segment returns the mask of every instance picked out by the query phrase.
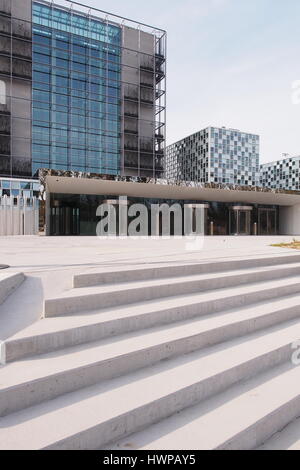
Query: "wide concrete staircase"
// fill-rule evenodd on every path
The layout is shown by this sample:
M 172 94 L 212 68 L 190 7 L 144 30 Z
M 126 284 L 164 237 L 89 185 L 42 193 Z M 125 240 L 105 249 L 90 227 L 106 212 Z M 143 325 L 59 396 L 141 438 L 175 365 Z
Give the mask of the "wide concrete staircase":
M 43 319 L 5 342 L 3 354 L 4 366 L 0 368 L 0 449 L 255 449 L 264 446 L 288 425 L 300 430 L 300 367 L 294 366 L 291 359 L 300 336 L 300 255 L 291 254 L 242 260 L 136 267 L 102 273 L 89 272 L 74 277 L 74 287 L 57 298 L 45 300 Z

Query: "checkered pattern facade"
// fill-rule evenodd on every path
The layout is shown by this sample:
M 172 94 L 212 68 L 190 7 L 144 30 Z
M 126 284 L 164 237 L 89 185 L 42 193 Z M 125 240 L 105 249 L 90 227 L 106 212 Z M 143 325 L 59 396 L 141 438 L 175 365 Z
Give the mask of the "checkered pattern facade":
M 208 127 L 167 147 L 166 154 L 165 169 L 167 178 L 188 181 L 196 181 L 202 183 L 212 183 L 231 184 L 255 186 L 259 184 L 260 179 L 259 166 L 259 136 L 232 129 Z
M 261 165 L 260 170 L 261 175 L 260 180 L 261 186 L 267 187 L 273 189 L 298 190 L 300 189 L 299 181 L 300 161 L 300 156 L 295 156 L 297 157 L 288 158 L 269 163 L 263 164 Z

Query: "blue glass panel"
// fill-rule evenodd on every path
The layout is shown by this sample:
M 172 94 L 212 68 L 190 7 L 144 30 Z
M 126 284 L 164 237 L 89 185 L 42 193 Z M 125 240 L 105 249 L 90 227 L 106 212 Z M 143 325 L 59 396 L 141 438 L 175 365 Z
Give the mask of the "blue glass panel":
M 50 113 L 49 109 L 45 109 L 35 108 L 33 110 L 33 120 L 38 121 L 45 121 L 49 122 L 50 117 Z
M 43 83 L 50 84 L 50 75 L 49 73 L 45 73 L 34 71 L 33 72 L 33 82 Z
M 43 64 L 50 65 L 51 61 L 50 60 L 50 55 L 41 54 L 39 53 L 34 53 L 33 56 L 33 61 L 34 65 L 38 63 Z
M 33 90 L 33 149 L 34 171 L 41 166 L 50 166 L 51 168 L 113 173 L 119 172 L 120 122 L 120 84 L 121 28 L 74 13 L 33 2 L 33 41 L 34 63 Z M 106 152 L 103 156 L 100 149 Z

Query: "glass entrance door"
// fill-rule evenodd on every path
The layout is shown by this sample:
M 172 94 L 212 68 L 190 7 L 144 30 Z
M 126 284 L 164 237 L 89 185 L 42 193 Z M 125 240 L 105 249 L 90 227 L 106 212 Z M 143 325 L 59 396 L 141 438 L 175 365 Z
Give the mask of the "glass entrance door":
M 236 206 L 231 208 L 230 215 L 230 235 L 251 235 L 251 215 L 252 207 L 244 206 L 246 207 L 240 206 Z
M 258 231 L 259 235 L 276 235 L 277 233 L 277 213 L 276 209 L 270 208 L 260 208 L 258 211 Z
M 52 207 L 51 210 L 51 235 L 58 236 L 64 236 L 79 235 L 80 231 L 80 225 L 79 208 L 69 207 Z

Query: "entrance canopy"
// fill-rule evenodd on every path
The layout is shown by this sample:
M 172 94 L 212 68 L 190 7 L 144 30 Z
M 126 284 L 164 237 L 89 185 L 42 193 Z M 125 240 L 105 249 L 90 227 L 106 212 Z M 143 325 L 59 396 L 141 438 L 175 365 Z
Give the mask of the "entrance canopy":
M 165 181 L 144 183 L 137 182 L 115 181 L 80 177 L 48 176 L 46 178 L 46 191 L 49 193 L 72 194 L 103 195 L 136 197 L 143 198 L 158 198 L 167 199 L 190 200 L 209 201 L 235 203 L 235 202 L 284 206 L 292 206 L 300 204 L 300 193 L 278 192 L 271 190 L 255 188 L 257 190 L 241 190 L 228 188 L 211 188 L 198 186 L 175 184 L 167 184 Z

